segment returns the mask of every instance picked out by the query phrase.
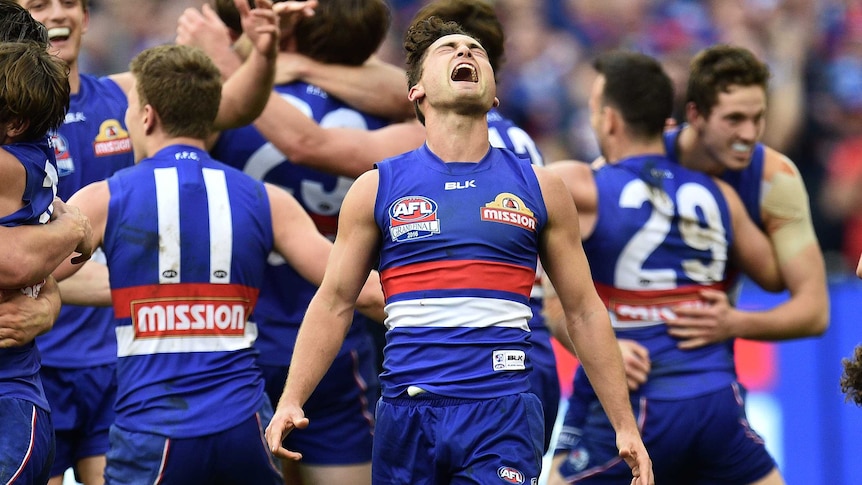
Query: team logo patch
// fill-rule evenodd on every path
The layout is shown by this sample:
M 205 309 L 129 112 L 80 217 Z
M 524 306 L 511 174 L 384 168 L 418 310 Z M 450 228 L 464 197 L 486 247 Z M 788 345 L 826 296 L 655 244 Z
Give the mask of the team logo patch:
M 100 126 L 99 131 L 93 143 L 94 153 L 97 157 L 113 155 L 131 152 L 132 148 L 131 141 L 128 132 L 122 128 L 121 124 L 115 119 L 110 119 L 103 122 Z
M 504 483 L 515 484 L 519 485 L 525 483 L 525 478 L 523 473 L 515 468 L 507 466 L 501 466 L 497 471 L 498 476 Z
M 53 148 L 55 155 L 59 177 L 67 176 L 75 171 L 75 167 L 74 160 L 69 150 L 69 145 L 67 140 L 59 133 L 53 132 L 50 136 L 50 143 Z
M 437 217 L 438 204 L 431 199 L 420 196 L 407 196 L 397 200 L 389 207 L 390 229 L 390 235 L 393 242 L 404 242 L 428 237 L 440 233 L 440 222 Z
M 534 232 L 536 231 L 537 222 L 533 212 L 526 206 L 520 197 L 510 193 L 501 193 L 495 197 L 494 201 L 487 203 L 481 210 L 481 220 L 486 221 L 503 223 L 519 227 Z
M 589 462 L 589 454 L 587 450 L 583 447 L 579 447 L 570 451 L 567 457 L 567 462 L 574 470 L 579 471 L 583 471 L 587 466 Z

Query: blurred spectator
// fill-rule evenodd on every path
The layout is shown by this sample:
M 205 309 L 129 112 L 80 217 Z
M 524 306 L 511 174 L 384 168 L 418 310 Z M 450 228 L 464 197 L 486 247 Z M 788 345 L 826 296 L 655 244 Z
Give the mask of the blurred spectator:
M 848 240 L 862 240 L 862 222 L 849 214 L 861 212 L 856 204 L 838 197 L 862 186 L 850 183 L 856 174 L 854 152 L 862 140 L 862 0 L 496 0 L 496 7 L 506 30 L 508 60 L 497 73 L 501 112 L 525 128 L 538 143 L 548 161 L 572 158 L 590 160 L 599 154 L 589 126 L 585 100 L 593 75 L 589 64 L 598 52 L 619 47 L 642 51 L 661 59 L 682 95 L 691 54 L 717 41 L 746 46 L 768 62 L 771 73 L 767 127 L 763 141 L 795 159 L 812 194 L 814 220 L 824 251 L 836 253 L 846 246 L 841 236 L 846 222 Z M 146 47 L 172 41 L 178 16 L 186 6 L 200 7 L 206 0 L 144 0 L 131 4 L 125 0 L 92 0 L 90 30 L 85 38 L 87 57 L 81 60 L 87 71 L 99 74 L 126 71 L 128 60 Z M 392 33 L 378 54 L 381 59 L 403 66 L 400 41 L 407 24 L 424 0 L 389 0 L 393 11 Z M 675 113 L 683 112 L 681 101 Z M 845 261 L 835 268 L 845 270 Z

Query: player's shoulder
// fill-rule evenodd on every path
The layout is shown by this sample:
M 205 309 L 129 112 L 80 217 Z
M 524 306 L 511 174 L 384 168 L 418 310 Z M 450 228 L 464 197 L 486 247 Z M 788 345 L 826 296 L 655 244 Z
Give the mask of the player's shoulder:
M 795 177 L 801 177 L 797 165 L 786 155 L 773 148 L 763 145 L 763 179 L 766 181 L 771 180 L 777 174 L 781 173 Z

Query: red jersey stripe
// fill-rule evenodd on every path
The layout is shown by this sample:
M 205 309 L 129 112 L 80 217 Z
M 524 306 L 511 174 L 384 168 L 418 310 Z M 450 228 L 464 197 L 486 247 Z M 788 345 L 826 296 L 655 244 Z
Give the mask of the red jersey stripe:
M 531 268 L 512 264 L 477 260 L 462 260 L 458 261 L 445 261 L 421 263 L 391 268 L 381 272 L 381 280 L 385 294 L 389 296 L 409 292 L 446 289 L 477 289 L 509 292 L 529 297 L 535 278 L 535 270 Z

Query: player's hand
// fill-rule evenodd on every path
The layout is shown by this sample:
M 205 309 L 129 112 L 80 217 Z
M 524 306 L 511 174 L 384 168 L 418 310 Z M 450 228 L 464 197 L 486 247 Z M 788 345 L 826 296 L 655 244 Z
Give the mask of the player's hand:
M 75 251 L 79 255 L 72 258 L 71 262 L 75 264 L 80 264 L 90 259 L 94 250 L 92 243 L 93 239 L 92 230 L 89 219 L 83 215 L 78 207 L 69 205 L 65 203 L 60 199 L 56 197 L 53 202 L 53 210 L 51 218 L 51 223 L 56 223 L 59 221 L 69 224 L 76 231 L 78 231 L 80 239 Z
M 279 30 L 282 42 L 292 42 L 296 26 L 301 19 L 305 17 L 310 17 L 314 15 L 314 9 L 318 4 L 317 0 L 309 0 L 305 1 L 285 1 L 277 3 L 272 7 L 278 16 L 279 20 Z
M 677 318 L 667 319 L 668 334 L 680 340 L 677 346 L 681 349 L 692 349 L 724 341 L 733 337 L 732 320 L 735 310 L 730 304 L 726 293 L 722 291 L 709 289 L 702 289 L 699 294 L 705 304 L 699 305 L 681 304 L 672 308 Z
M 627 464 L 631 468 L 633 477 L 631 485 L 655 485 L 655 481 L 653 473 L 651 460 L 640 436 L 637 432 L 631 433 L 622 432 L 617 434 L 617 446 L 619 451 L 619 455 Z
M 255 0 L 255 9 L 250 9 L 247 0 L 233 0 L 239 12 L 243 32 L 250 41 L 256 51 L 267 59 L 275 59 L 277 54 L 279 34 L 276 14 L 272 8 L 272 2 L 268 0 Z
M 301 460 L 302 454 L 297 452 L 291 451 L 283 447 L 282 443 L 284 439 L 289 433 L 295 429 L 303 429 L 308 426 L 309 421 L 305 416 L 303 411 L 300 407 L 291 405 L 280 405 L 266 429 L 265 436 L 270 449 L 276 456 L 292 460 Z
M 230 49 L 231 42 L 230 29 L 224 24 L 215 11 L 209 4 L 204 4 L 200 10 L 191 7 L 184 10 L 177 22 L 176 43 L 182 45 L 187 45 L 199 47 L 212 56 L 211 49 Z
M 3 297 L 0 303 L 0 348 L 6 348 L 22 346 L 32 341 L 38 336 L 51 329 L 60 306 L 60 297 L 56 282 L 52 278 L 48 278 L 37 298 L 32 298 L 17 290 L 8 290 L 2 292 Z
M 628 387 L 630 391 L 635 391 L 647 381 L 649 373 L 651 369 L 651 362 L 648 349 L 636 341 L 625 339 L 619 339 L 618 342 L 622 356 L 626 377 Z

